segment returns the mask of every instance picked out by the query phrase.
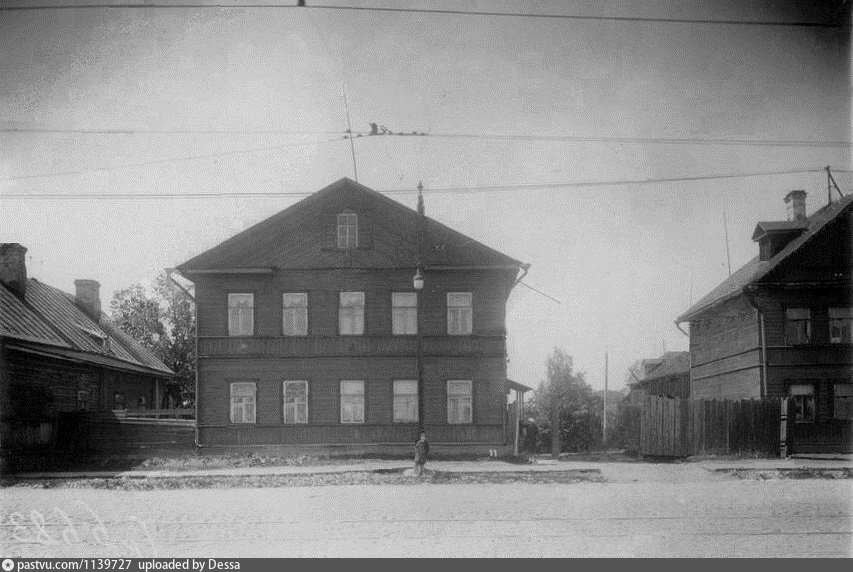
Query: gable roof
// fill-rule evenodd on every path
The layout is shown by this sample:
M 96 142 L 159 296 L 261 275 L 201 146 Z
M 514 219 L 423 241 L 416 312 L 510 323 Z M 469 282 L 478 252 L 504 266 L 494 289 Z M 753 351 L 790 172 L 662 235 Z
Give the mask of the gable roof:
M 756 228 L 751 239 L 754 241 L 767 234 L 772 233 L 785 233 L 806 230 L 809 225 L 807 221 L 761 221 L 757 223 Z
M 144 370 L 149 373 L 170 376 L 174 373 L 151 352 L 137 341 L 118 329 L 105 313 L 101 313 L 96 322 L 77 306 L 72 295 L 31 278 L 27 282 L 23 300 L 9 291 L 5 285 L 0 284 L 0 336 L 23 342 L 28 342 L 46 346 L 42 351 L 55 352 L 57 356 L 73 357 L 84 361 L 117 367 L 128 366 L 135 370 Z
M 744 288 L 760 280 L 765 277 L 791 255 L 805 245 L 831 222 L 845 212 L 849 211 L 853 202 L 853 193 L 823 207 L 804 220 L 805 229 L 768 261 L 761 261 L 759 255 L 748 262 L 710 292 L 702 298 L 676 319 L 676 323 L 687 321 L 698 314 L 724 301 L 741 294 Z M 765 225 L 769 223 L 758 223 Z
M 673 351 L 671 352 L 665 352 L 659 359 L 661 363 L 656 367 L 647 375 L 642 378 L 638 383 L 642 383 L 675 375 L 681 375 L 688 374 L 690 370 L 690 355 L 688 351 Z
M 417 212 L 367 187 L 347 178 L 343 178 L 178 266 L 180 272 L 222 271 L 329 268 L 339 266 L 342 257 L 346 257 L 347 266 L 357 268 L 380 268 L 413 267 L 417 259 Z M 452 229 L 426 216 L 427 245 L 423 262 L 425 266 L 495 267 L 520 268 L 522 263 Z M 359 233 L 364 232 L 369 245 L 344 252 L 325 247 L 324 237 L 330 218 L 344 208 L 353 208 L 359 215 Z

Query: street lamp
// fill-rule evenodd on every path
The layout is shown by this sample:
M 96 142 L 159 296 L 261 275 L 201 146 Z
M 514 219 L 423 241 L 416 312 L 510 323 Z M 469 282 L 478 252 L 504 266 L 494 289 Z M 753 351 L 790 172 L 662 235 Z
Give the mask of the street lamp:
M 413 278 L 413 286 L 416 292 L 416 340 L 417 370 L 418 374 L 417 385 L 417 397 L 418 433 L 424 431 L 424 401 L 423 378 L 423 352 L 422 345 L 423 341 L 422 326 L 422 313 L 421 292 L 424 287 L 424 278 L 419 265 Z
M 422 314 L 421 292 L 424 287 L 424 278 L 422 272 L 422 265 L 424 261 L 424 243 L 426 231 L 424 202 L 423 197 L 423 184 L 419 180 L 418 189 L 417 218 L 417 262 L 416 273 L 413 279 L 413 286 L 416 291 L 416 316 L 417 364 L 418 378 L 417 382 L 418 414 L 418 439 L 425 428 L 424 422 L 423 353 Z

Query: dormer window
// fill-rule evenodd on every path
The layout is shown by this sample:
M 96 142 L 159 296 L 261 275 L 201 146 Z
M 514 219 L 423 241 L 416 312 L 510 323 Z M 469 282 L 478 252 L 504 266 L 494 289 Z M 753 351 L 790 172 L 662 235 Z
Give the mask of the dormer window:
M 337 215 L 337 247 L 340 249 L 353 249 L 358 247 L 358 218 L 357 214 L 349 210 L 345 210 Z

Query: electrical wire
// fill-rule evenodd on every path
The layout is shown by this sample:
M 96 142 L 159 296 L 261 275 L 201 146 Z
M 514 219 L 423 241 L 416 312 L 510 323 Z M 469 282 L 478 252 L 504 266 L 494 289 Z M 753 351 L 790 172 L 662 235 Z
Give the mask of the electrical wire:
M 589 142 L 640 144 L 750 146 L 818 147 L 853 147 L 853 142 L 836 140 L 739 139 L 737 138 L 643 137 L 594 136 L 520 134 L 430 132 L 416 131 L 373 135 L 369 132 L 353 132 L 352 137 L 356 139 L 379 139 L 385 137 L 420 137 L 520 141 Z M 66 129 L 50 128 L 0 128 L 0 133 L 88 134 L 119 135 L 318 135 L 339 135 L 350 138 L 344 131 L 307 131 L 280 129 L 247 130 L 243 129 L 150 129 L 116 128 Z
M 849 27 L 849 23 L 841 21 L 793 21 L 771 20 L 679 18 L 632 16 L 612 16 L 565 14 L 525 12 L 509 12 L 443 9 L 326 5 L 298 6 L 294 4 L 276 4 L 249 2 L 245 3 L 227 2 L 205 3 L 187 3 L 123 3 L 57 4 L 5 6 L 0 7 L 0 11 L 68 10 L 77 9 L 267 9 L 287 9 L 420 14 L 538 19 L 648 23 L 722 25 L 787 27 L 834 28 Z
M 148 165 L 163 164 L 194 160 L 198 160 L 230 156 L 295 147 L 308 146 L 325 143 L 344 141 L 344 138 L 321 141 L 294 143 L 221 152 L 198 155 L 158 159 L 153 160 L 90 168 L 86 169 L 23 175 L 0 179 L 0 182 L 21 180 L 59 176 L 75 175 L 98 172 L 118 170 Z
M 461 195 L 465 194 L 572 188 L 635 185 L 724 179 L 809 173 L 824 173 L 824 168 L 760 172 L 734 173 L 694 176 L 589 181 L 542 183 L 532 183 L 505 185 L 459 186 L 424 189 L 424 194 L 437 195 L 450 194 Z M 122 194 L 98 193 L 0 193 L 1 199 L 32 200 L 122 200 L 203 199 L 264 198 L 268 197 L 309 196 L 313 192 L 289 191 L 260 191 L 256 192 L 209 192 L 187 193 L 126 193 Z M 417 189 L 387 189 L 378 192 L 388 195 L 406 195 L 419 193 Z

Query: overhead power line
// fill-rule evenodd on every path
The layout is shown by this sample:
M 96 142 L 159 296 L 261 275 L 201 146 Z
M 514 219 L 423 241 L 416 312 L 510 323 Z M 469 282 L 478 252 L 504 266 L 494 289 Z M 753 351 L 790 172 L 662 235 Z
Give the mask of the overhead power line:
M 533 183 L 501 185 L 460 186 L 424 189 L 424 193 L 432 195 L 457 195 L 498 192 L 529 191 L 568 188 L 637 185 L 722 179 L 813 173 L 824 173 L 825 168 L 761 172 L 733 173 L 693 176 L 567 182 Z M 260 191 L 258 192 L 207 192 L 185 193 L 126 193 L 122 194 L 102 193 L 0 193 L 0 199 L 31 200 L 126 200 L 201 199 L 268 198 L 310 196 L 313 192 L 295 191 Z M 403 195 L 416 194 L 418 189 L 386 189 L 378 192 L 388 195 Z
M 648 17 L 642 16 L 613 16 L 525 12 L 510 12 L 444 9 L 327 5 L 298 6 L 294 4 L 277 4 L 252 2 L 178 3 L 140 3 L 93 3 L 2 6 L 0 10 L 14 11 L 102 9 L 231 9 L 286 9 L 421 14 L 429 14 L 445 16 L 471 16 L 509 18 L 621 22 L 750 26 L 837 28 L 849 27 L 848 23 L 840 21 L 803 21 L 691 18 Z
M 736 138 L 660 137 L 638 137 L 525 134 L 431 132 L 416 131 L 412 132 L 389 132 L 385 133 L 353 132 L 351 137 L 368 139 L 394 136 L 520 141 L 565 142 L 591 142 L 637 144 L 751 146 L 812 147 L 853 147 L 852 141 L 832 140 L 749 139 Z M 318 136 L 339 135 L 345 139 L 351 136 L 344 131 L 313 131 L 282 129 L 180 129 L 92 128 L 70 129 L 33 127 L 35 128 L 0 128 L 0 133 L 33 133 L 56 134 L 107 135 L 314 135 Z
M 156 159 L 145 161 L 97 167 L 75 170 L 23 175 L 0 179 L 0 182 L 71 175 L 75 175 L 98 172 L 118 170 L 150 165 L 216 158 L 230 156 L 295 147 L 308 146 L 323 143 L 330 143 L 344 140 L 344 138 L 319 141 L 283 144 L 278 145 L 204 154 L 169 158 Z

